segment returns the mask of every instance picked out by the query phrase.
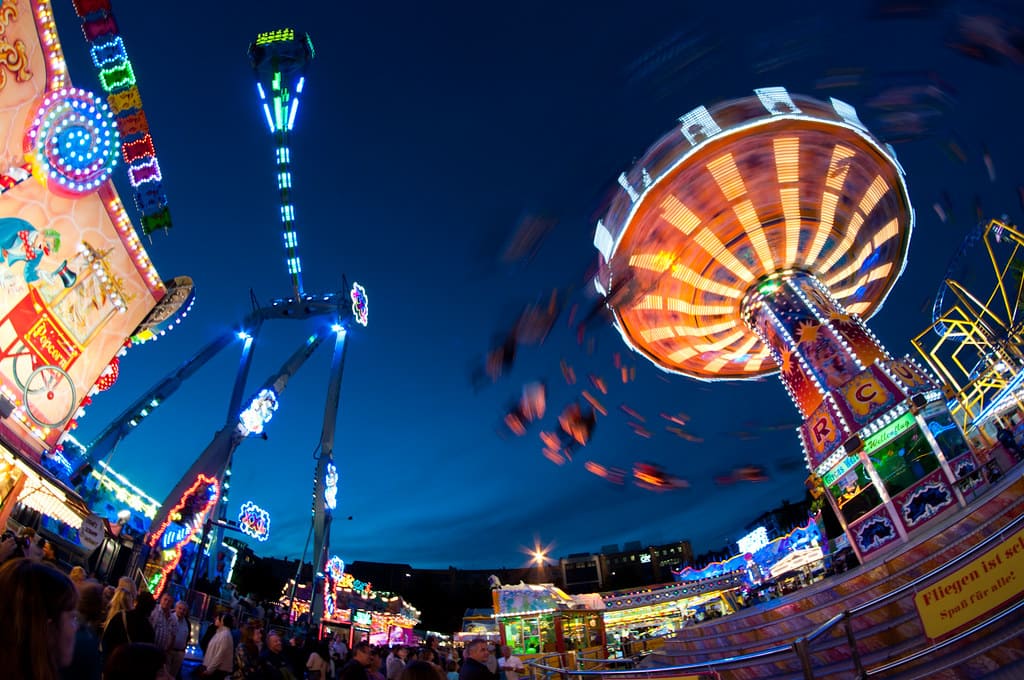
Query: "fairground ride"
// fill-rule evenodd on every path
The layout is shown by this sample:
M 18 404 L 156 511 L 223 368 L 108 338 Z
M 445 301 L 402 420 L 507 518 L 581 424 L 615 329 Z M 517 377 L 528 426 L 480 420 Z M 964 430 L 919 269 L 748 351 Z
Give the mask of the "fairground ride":
M 983 429 L 984 425 L 1011 410 L 1024 411 L 1024 308 L 1024 233 L 1006 220 L 994 219 L 979 225 L 968 234 L 952 259 L 935 298 L 932 324 L 911 341 L 934 372 L 948 385 L 952 413 L 962 428 L 969 432 Z M 983 250 L 985 257 L 976 257 L 977 249 Z
M 904 267 L 914 216 L 900 166 L 892 149 L 876 139 L 862 124 L 852 106 L 835 99 L 823 102 L 774 87 L 756 90 L 754 96 L 696 109 L 679 118 L 680 126 L 660 139 L 618 183 L 621 187 L 594 233 L 600 264 L 595 284 L 605 297 L 624 342 L 665 371 L 707 381 L 749 379 L 776 372 L 805 421 L 798 430 L 814 487 L 829 498 L 859 558 L 907 540 L 909 533 L 965 501 L 955 482 L 978 465 L 952 418 L 936 382 L 909 358 L 894 359 L 862 322 L 880 308 Z
M 263 307 L 253 301 L 253 311 L 241 321 L 240 328 L 218 336 L 132 403 L 87 446 L 90 465 L 109 456 L 120 441 L 221 350 L 240 341 L 241 354 L 223 425 L 168 495 L 153 520 L 147 539 L 148 555 L 143 569 L 148 589 L 160 594 L 175 571 L 188 585 L 201 567 L 201 551 L 208 545 L 210 578 L 218 568 L 215 557 L 223 540 L 231 463 L 234 452 L 246 438 L 262 436 L 290 379 L 323 343 L 333 338 L 333 350 L 320 438 L 313 455 L 316 460 L 311 534 L 315 536 L 315 563 L 321 565 L 327 561 L 332 513 L 335 507 L 338 475 L 334 460 L 334 436 L 345 356 L 347 331 L 353 323 L 367 325 L 368 304 L 365 290 L 357 283 L 329 293 L 308 294 L 302 286 L 294 207 L 290 201 L 292 178 L 288 133 L 293 129 L 299 96 L 314 49 L 308 35 L 287 29 L 258 34 L 248 51 L 257 82 L 258 91 L 273 138 L 287 268 L 292 284 L 292 294 Z M 256 340 L 265 321 L 276 320 L 316 320 L 316 328 L 257 389 L 246 393 Z M 143 324 L 147 336 L 160 335 L 172 313 L 155 309 L 156 318 Z M 318 622 L 324 603 L 316 601 L 313 608 L 313 620 Z M 191 298 L 191 287 L 180 295 L 180 307 Z

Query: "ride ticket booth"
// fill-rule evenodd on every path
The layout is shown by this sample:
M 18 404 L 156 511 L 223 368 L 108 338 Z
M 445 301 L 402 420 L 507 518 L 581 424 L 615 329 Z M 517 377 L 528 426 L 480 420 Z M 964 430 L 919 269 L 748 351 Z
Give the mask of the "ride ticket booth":
M 515 654 L 524 660 L 554 653 L 563 654 L 564 663 L 574 666 L 577 655 L 584 655 L 590 658 L 606 656 L 606 639 L 602 605 L 599 599 L 570 595 L 551 584 L 520 584 L 501 587 L 492 591 L 495 604 L 495 615 L 502 643 L 510 646 Z

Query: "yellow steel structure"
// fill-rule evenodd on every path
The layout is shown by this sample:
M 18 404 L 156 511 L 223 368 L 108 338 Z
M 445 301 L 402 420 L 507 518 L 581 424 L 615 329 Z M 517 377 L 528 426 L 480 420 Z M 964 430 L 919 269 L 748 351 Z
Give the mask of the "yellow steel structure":
M 1024 311 L 1022 307 L 1024 288 L 1024 233 L 1006 221 L 993 219 L 985 226 L 981 239 L 992 273 L 991 290 L 981 297 L 970 291 L 965 283 L 949 278 L 943 283 L 957 300 L 941 312 L 929 327 L 912 340 L 913 345 L 936 374 L 942 377 L 956 403 L 952 414 L 967 428 L 1002 401 L 1013 401 L 1024 411 L 1019 394 L 1019 376 L 1024 367 Z

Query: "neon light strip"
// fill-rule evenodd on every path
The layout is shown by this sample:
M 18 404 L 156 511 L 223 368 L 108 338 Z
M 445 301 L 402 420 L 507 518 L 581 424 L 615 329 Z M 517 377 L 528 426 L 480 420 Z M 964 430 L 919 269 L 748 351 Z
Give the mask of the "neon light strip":
M 93 61 L 97 68 L 99 80 L 108 96 L 108 101 L 121 133 L 124 156 L 129 165 L 129 179 L 135 191 L 135 204 L 142 216 L 142 230 L 145 235 L 160 229 L 169 229 L 172 225 L 157 158 L 151 142 L 132 66 L 125 50 L 109 1 L 94 3 L 78 0 L 74 3 L 76 13 L 82 21 L 83 32 L 89 45 Z M 139 139 L 147 139 L 140 156 L 129 150 L 137 148 Z M 145 170 L 133 172 L 137 165 L 146 166 Z
M 220 497 L 220 485 L 215 477 L 210 477 L 200 474 L 190 488 L 182 495 L 177 504 L 169 513 L 160 528 L 151 534 L 148 542 L 152 551 L 162 538 L 173 518 L 184 508 L 187 501 L 198 492 L 201 487 L 216 487 L 207 503 L 194 517 L 186 534 L 172 546 L 160 552 L 173 552 L 171 560 L 164 560 L 164 564 L 151 579 L 151 589 L 154 594 L 160 593 L 168 575 L 176 568 L 180 561 L 182 554 L 182 547 L 194 537 L 205 523 L 207 516 L 211 509 L 215 507 Z

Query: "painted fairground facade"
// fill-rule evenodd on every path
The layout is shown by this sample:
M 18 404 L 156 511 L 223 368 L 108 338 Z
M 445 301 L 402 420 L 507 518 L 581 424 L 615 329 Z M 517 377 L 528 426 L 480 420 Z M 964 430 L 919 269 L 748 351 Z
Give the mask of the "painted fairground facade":
M 28 509 L 60 524 L 69 543 L 90 511 L 61 475 L 71 470 L 62 452 L 62 439 L 75 428 L 95 394 L 113 385 L 119 370 L 118 358 L 129 345 L 134 331 L 167 293 L 111 180 L 113 172 L 126 172 L 135 191 L 133 212 L 147 232 L 171 226 L 153 145 L 132 71 L 107 3 L 82 0 L 74 3 L 101 80 L 97 93 L 74 86 L 67 70 L 49 1 L 8 0 L 0 13 L 0 44 L 6 57 L 0 64 L 0 352 L 0 518 L 6 523 L 13 512 Z

